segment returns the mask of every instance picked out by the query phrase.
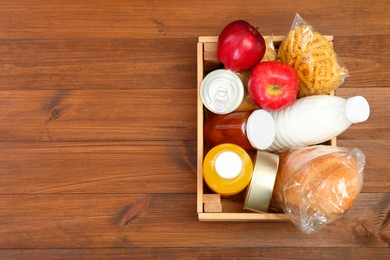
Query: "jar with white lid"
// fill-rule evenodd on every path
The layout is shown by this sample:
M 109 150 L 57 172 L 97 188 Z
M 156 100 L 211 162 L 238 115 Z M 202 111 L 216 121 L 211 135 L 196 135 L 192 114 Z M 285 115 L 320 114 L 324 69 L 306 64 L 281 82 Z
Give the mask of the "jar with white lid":
M 245 150 L 236 145 L 227 143 L 219 145 L 211 149 L 206 155 L 203 162 L 203 176 L 206 183 L 211 190 L 223 196 L 229 196 L 237 194 L 245 189 L 248 185 L 251 179 L 253 170 L 253 164 L 251 158 Z
M 207 144 L 212 147 L 224 143 L 232 143 L 238 145 L 246 150 L 264 150 L 270 147 L 274 140 L 275 136 L 275 127 L 274 120 L 270 112 L 262 109 L 260 109 L 253 111 L 233 112 L 225 115 L 209 114 L 204 124 L 204 138 Z

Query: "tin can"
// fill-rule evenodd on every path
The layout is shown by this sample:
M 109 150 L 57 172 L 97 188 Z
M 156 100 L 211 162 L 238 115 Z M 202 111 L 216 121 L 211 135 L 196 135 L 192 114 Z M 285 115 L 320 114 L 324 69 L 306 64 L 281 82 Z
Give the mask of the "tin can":
M 238 75 L 233 72 L 229 70 L 223 69 L 218 69 L 220 70 L 215 70 L 209 73 L 203 80 L 200 87 L 200 97 L 205 107 L 212 112 L 218 114 L 226 114 L 231 112 L 238 108 L 243 100 L 244 96 L 244 87 L 242 82 Z
M 251 181 L 247 189 L 247 191 L 244 208 L 252 211 L 266 213 L 268 209 L 271 200 L 274 187 L 279 164 L 279 155 L 263 151 L 257 151 L 255 160 L 254 161 L 254 168 Z

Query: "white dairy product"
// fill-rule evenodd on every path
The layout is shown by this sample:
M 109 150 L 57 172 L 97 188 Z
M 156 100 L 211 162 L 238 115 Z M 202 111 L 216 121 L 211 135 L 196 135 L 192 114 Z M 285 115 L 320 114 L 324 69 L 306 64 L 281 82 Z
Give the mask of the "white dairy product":
M 289 148 L 305 146 L 317 144 L 327 141 L 339 135 L 353 124 L 362 122 L 368 119 L 370 112 L 370 108 L 366 99 L 361 96 L 356 96 L 346 99 L 340 97 L 328 95 L 315 95 L 298 99 L 290 106 L 282 110 L 271 112 L 275 122 L 276 132 L 274 141 L 268 151 L 280 151 Z

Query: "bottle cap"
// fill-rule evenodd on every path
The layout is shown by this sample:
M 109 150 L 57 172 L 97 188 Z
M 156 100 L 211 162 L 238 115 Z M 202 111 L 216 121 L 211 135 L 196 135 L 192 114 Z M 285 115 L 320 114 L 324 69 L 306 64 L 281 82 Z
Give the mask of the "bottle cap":
M 274 141 L 276 129 L 274 120 L 270 112 L 262 109 L 256 110 L 249 116 L 246 127 L 247 136 L 249 141 L 253 147 L 260 150 L 264 150 L 270 147 Z
M 241 159 L 239 155 L 238 154 L 231 151 L 226 151 L 221 153 L 216 157 L 215 162 L 215 168 L 218 175 L 222 178 L 226 179 L 230 179 L 234 178 L 238 176 L 242 170 L 243 164 Z
M 355 96 L 347 99 L 346 104 L 346 115 L 350 122 L 355 123 L 359 123 L 367 120 L 369 116 L 370 112 L 370 108 L 368 103 L 366 99 L 364 97 L 360 96 Z
M 246 199 L 245 200 L 244 209 L 246 209 L 258 212 L 267 212 L 271 199 L 273 191 L 277 173 L 279 162 L 279 155 L 262 151 L 257 151 L 255 162 L 254 170 L 252 175 L 252 179 L 247 189 Z
M 200 87 L 200 97 L 205 107 L 212 112 L 218 114 L 226 114 L 231 112 L 235 110 L 241 103 L 243 99 L 244 95 L 244 87 L 242 82 L 238 75 L 231 71 L 223 69 L 218 69 L 220 70 L 215 70 L 209 73 L 203 80 Z

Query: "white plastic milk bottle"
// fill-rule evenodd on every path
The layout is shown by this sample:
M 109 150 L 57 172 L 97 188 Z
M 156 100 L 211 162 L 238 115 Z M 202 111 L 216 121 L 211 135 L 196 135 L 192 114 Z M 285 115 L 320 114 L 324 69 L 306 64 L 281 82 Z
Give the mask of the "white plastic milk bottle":
M 317 144 L 327 141 L 339 135 L 347 129 L 351 124 L 363 122 L 368 119 L 370 112 L 370 108 L 366 99 L 361 96 L 356 96 L 345 99 L 340 97 L 328 95 L 315 95 L 297 99 L 292 105 L 282 110 L 271 112 L 275 122 L 276 132 L 275 139 L 268 151 L 280 151 L 289 148 L 305 146 Z

